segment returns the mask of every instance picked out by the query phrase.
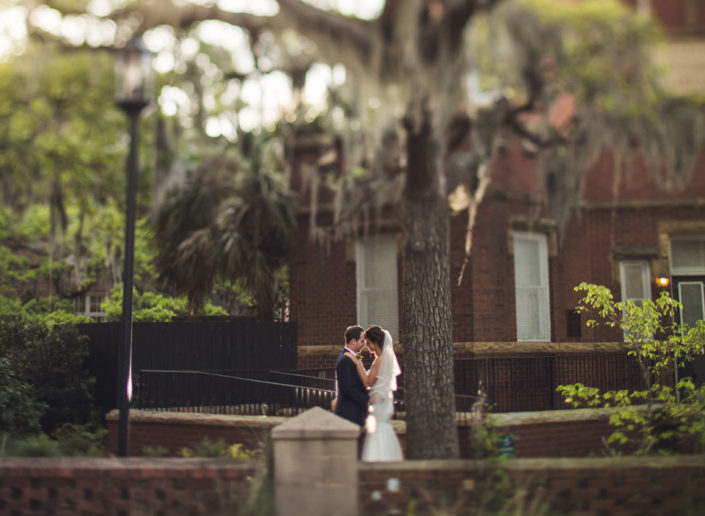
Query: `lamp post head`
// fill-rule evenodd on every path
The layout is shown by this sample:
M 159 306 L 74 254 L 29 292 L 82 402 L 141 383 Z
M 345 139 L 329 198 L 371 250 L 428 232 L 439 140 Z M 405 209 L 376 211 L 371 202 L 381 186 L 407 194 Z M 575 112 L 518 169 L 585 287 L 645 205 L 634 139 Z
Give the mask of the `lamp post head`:
M 153 92 L 152 54 L 145 46 L 141 38 L 137 37 L 132 39 L 121 49 L 117 53 L 115 61 L 115 98 L 116 104 L 129 114 L 137 114 L 148 104 Z

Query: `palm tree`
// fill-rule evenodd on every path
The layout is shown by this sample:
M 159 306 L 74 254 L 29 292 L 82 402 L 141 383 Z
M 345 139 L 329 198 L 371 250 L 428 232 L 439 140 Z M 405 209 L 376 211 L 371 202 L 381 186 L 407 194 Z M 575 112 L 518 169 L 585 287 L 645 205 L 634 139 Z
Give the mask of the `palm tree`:
M 279 165 L 267 140 L 263 138 L 251 144 L 246 161 L 223 154 L 207 158 L 193 172 L 182 185 L 170 190 L 158 212 L 155 232 L 158 251 L 156 264 L 160 279 L 172 292 L 187 295 L 190 312 L 198 314 L 217 280 L 240 280 L 255 298 L 259 318 L 272 321 L 277 291 L 276 272 L 285 265 L 294 224 L 293 201 L 281 174 Z
M 276 154 L 273 140 L 260 139 L 252 144 L 248 163 L 239 178 L 236 189 L 238 194 L 221 205 L 218 222 L 220 269 L 227 278 L 239 278 L 252 293 L 257 305 L 258 315 L 262 320 L 272 320 L 278 287 L 276 274 L 286 263 L 295 223 L 293 198 L 281 172 L 283 162 Z

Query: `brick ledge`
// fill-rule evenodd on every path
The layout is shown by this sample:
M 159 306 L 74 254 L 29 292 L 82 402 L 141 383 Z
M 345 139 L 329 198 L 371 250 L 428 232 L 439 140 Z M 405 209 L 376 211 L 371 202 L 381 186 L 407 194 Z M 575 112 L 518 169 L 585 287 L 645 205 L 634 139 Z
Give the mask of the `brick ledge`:
M 483 355 L 525 354 L 548 353 L 578 353 L 601 352 L 628 352 L 629 346 L 622 342 L 596 342 L 592 343 L 578 342 L 457 342 L 453 344 L 455 354 L 465 353 Z M 299 358 L 314 356 L 330 356 L 337 355 L 342 347 L 331 345 L 299 345 L 297 349 Z M 404 349 L 396 342 L 395 347 L 399 353 Z
M 131 422 L 170 423 L 178 423 L 198 425 L 209 425 L 218 426 L 231 425 L 242 427 L 269 428 L 289 420 L 289 417 L 269 416 L 226 415 L 214 414 L 158 411 L 138 409 L 130 409 L 129 418 Z M 119 421 L 119 410 L 115 409 L 106 414 L 106 421 Z

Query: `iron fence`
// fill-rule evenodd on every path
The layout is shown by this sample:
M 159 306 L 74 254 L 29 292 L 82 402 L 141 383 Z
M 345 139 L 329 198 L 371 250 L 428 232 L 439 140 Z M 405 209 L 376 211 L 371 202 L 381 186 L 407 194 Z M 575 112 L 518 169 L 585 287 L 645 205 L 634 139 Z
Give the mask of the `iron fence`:
M 330 408 L 335 393 L 334 389 L 330 389 L 304 385 L 304 382 L 286 384 L 272 380 L 278 375 L 266 371 L 242 372 L 242 376 L 213 371 L 151 370 L 140 370 L 137 377 L 135 395 L 135 407 L 159 410 L 248 415 L 292 416 L 314 406 Z
M 477 394 L 482 391 L 487 397 L 487 402 L 492 412 L 513 412 L 546 410 L 570 408 L 557 391 L 558 386 L 579 383 L 598 388 L 602 391 L 621 389 L 640 389 L 644 388 L 638 365 L 634 359 L 622 353 L 572 353 L 566 354 L 523 356 L 519 357 L 491 357 L 460 359 L 455 360 L 454 369 L 456 392 L 463 394 Z
M 299 370 L 166 370 L 144 369 L 137 374 L 135 407 L 151 409 L 251 415 L 295 415 L 314 406 L 329 409 L 335 394 L 335 372 L 333 368 Z M 626 355 L 614 354 L 571 354 L 510 357 L 489 357 L 454 360 L 456 410 L 460 419 L 469 418 L 480 395 L 492 412 L 510 412 L 533 411 L 569 408 L 556 391 L 558 385 L 580 383 L 606 390 L 627 388 L 636 389 L 643 387 L 638 365 Z M 399 388 L 395 394 L 395 418 L 405 418 L 405 392 L 402 374 L 399 378 Z
M 296 323 L 280 323 L 243 320 L 206 320 L 208 321 L 139 322 L 133 323 L 133 370 L 197 370 L 202 371 L 224 368 L 243 370 L 274 369 L 288 370 L 297 367 Z M 86 365 L 96 378 L 96 402 L 107 411 L 117 407 L 117 351 L 121 342 L 121 324 L 117 322 L 78 324 L 78 330 L 89 338 L 90 352 Z

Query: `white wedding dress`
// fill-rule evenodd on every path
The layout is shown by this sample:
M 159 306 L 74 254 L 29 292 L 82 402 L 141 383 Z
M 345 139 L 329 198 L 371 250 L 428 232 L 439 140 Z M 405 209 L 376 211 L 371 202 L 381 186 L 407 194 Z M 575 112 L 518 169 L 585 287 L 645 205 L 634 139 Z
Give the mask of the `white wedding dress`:
M 393 428 L 391 422 L 394 410 L 393 399 L 397 386 L 396 378 L 401 372 L 393 348 L 393 344 L 389 332 L 385 331 L 385 341 L 382 352 L 380 366 L 377 378 L 370 393 L 374 396 L 366 423 L 367 433 L 364 442 L 362 454 L 362 460 L 367 462 L 384 461 L 396 461 L 403 460 L 402 452 L 399 441 Z

